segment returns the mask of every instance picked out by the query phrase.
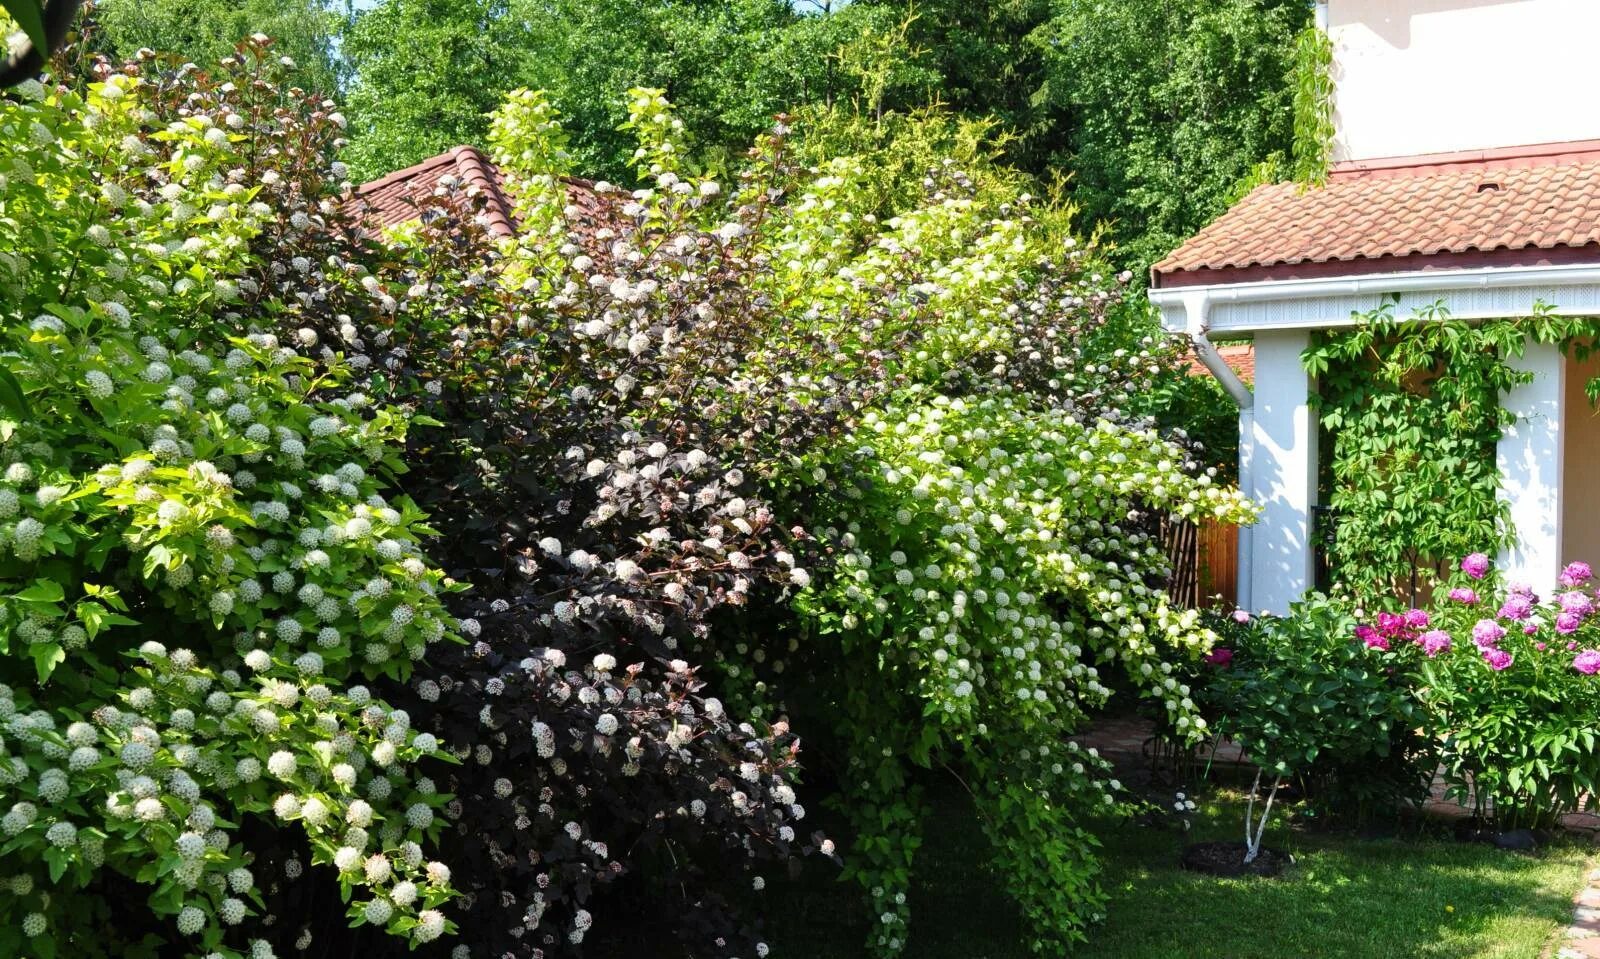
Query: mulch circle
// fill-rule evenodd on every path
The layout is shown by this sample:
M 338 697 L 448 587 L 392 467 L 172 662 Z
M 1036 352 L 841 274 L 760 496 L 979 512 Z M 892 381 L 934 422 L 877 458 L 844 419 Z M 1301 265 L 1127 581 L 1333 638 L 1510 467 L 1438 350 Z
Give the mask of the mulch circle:
M 1256 859 L 1247 865 L 1243 862 L 1247 846 L 1242 842 L 1214 841 L 1191 844 L 1183 850 L 1180 863 L 1184 869 L 1220 877 L 1241 877 L 1248 876 L 1271 877 L 1280 875 L 1293 861 L 1293 856 L 1268 848 L 1263 848 Z

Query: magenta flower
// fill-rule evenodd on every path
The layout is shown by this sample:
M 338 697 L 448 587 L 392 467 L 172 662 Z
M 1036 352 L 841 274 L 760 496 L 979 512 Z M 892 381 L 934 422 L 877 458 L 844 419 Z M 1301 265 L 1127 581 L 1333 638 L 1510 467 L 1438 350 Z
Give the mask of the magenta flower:
M 1474 626 L 1472 632 L 1474 643 L 1481 648 L 1491 647 L 1506 635 L 1506 630 L 1492 619 L 1481 619 Z
M 1574 641 L 1569 641 L 1566 645 L 1566 649 L 1569 651 L 1576 651 L 1578 648 L 1578 644 Z
M 1522 628 L 1522 632 L 1526 635 L 1535 635 L 1539 628 L 1537 622 L 1527 622 Z
M 1593 575 L 1591 568 L 1587 563 L 1579 561 L 1568 564 L 1560 574 L 1559 581 L 1563 586 L 1572 587 L 1579 586 L 1591 579 Z
M 1231 663 L 1234 655 L 1233 651 L 1228 648 L 1220 647 L 1211 651 L 1205 658 L 1205 662 L 1214 666 L 1225 667 Z
M 1458 587 L 1451 590 L 1449 594 L 1449 599 L 1467 605 L 1474 605 L 1480 600 L 1474 589 L 1467 587 Z
M 1546 651 L 1548 647 L 1546 643 L 1541 641 L 1534 644 L 1536 650 L 1541 652 Z
M 1462 558 L 1460 565 L 1460 569 L 1473 579 L 1483 579 L 1491 567 L 1490 561 L 1486 554 L 1480 553 L 1474 553 Z
M 1442 630 L 1431 630 L 1420 637 L 1419 642 L 1425 654 L 1431 658 L 1451 649 L 1451 640 L 1448 634 Z
M 1557 601 L 1564 611 L 1575 613 L 1581 617 L 1591 614 L 1595 608 L 1593 598 L 1587 593 L 1580 590 L 1574 590 L 1557 595 Z
M 1483 649 L 1483 656 L 1490 668 L 1496 671 L 1503 671 L 1512 665 L 1513 657 L 1510 653 L 1498 648 Z
M 1583 615 L 1570 611 L 1563 611 L 1557 615 L 1555 624 L 1556 632 L 1563 635 L 1574 633 L 1579 629 L 1583 621 Z
M 1500 608 L 1498 615 L 1503 618 L 1519 621 L 1525 620 L 1532 615 L 1533 607 L 1533 599 L 1527 594 L 1514 592 L 1508 596 Z
M 1403 618 L 1405 626 L 1410 629 L 1423 629 L 1429 626 L 1431 622 L 1431 618 L 1426 611 L 1414 608 L 1405 613 Z
M 1383 636 L 1373 633 L 1365 639 L 1366 647 L 1387 651 L 1391 648 L 1390 640 Z
M 1586 675 L 1593 675 L 1600 671 L 1600 651 L 1592 650 L 1585 650 L 1577 654 L 1573 661 L 1573 668 Z

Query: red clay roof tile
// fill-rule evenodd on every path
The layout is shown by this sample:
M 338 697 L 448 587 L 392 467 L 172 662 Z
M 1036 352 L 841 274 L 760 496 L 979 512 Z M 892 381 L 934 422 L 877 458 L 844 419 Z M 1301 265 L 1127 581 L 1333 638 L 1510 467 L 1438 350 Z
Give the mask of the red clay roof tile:
M 1152 286 L 1165 287 L 1304 275 L 1331 276 L 1460 265 L 1462 255 L 1521 251 L 1530 262 L 1600 261 L 1600 153 L 1589 150 L 1562 155 L 1480 158 L 1425 158 L 1410 166 L 1350 165 L 1333 171 L 1325 187 L 1305 189 L 1295 184 L 1263 185 L 1152 268 Z
M 385 227 L 396 225 L 417 217 L 416 202 L 432 194 L 445 176 L 454 175 L 470 189 L 475 188 L 486 197 L 485 213 L 490 231 L 496 235 L 509 236 L 515 233 L 514 204 L 504 179 L 492 161 L 477 148 L 463 145 L 358 187 L 350 203 L 365 205 L 365 219 Z M 603 219 L 607 205 L 588 181 L 567 177 L 569 200 L 579 208 L 580 219 L 592 222 Z

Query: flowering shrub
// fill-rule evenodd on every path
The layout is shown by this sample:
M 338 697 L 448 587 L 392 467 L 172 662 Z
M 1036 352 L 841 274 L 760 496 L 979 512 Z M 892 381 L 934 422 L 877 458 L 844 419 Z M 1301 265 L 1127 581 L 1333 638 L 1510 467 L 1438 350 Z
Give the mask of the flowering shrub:
M 387 288 L 406 290 L 375 366 L 420 384 L 405 390 L 438 426 L 414 431 L 417 488 L 447 531 L 444 551 L 481 582 L 485 648 L 514 664 L 543 651 L 636 648 L 655 657 L 638 676 L 654 676 L 669 657 L 710 657 L 729 692 L 753 717 L 783 715 L 800 689 L 829 704 L 810 721 L 836 723 L 856 766 L 849 804 L 863 830 L 851 868 L 873 892 L 876 950 L 902 948 L 916 808 L 907 798 L 908 765 L 960 760 L 986 788 L 1002 855 L 1045 944 L 1075 937 L 1096 906 L 1089 838 L 1074 817 L 1111 795 L 1098 761 L 1049 744 L 1107 694 L 1092 662 L 1115 653 L 1143 686 L 1159 691 L 1186 726 L 1203 724 L 1167 677 L 1161 652 L 1199 656 L 1212 639 L 1193 614 L 1171 609 L 1158 588 L 1165 563 L 1142 520 L 1150 509 L 1245 518 L 1245 505 L 1127 411 L 1168 362 L 1081 250 L 1054 261 L 1046 251 L 1073 248 L 1054 215 L 1005 185 L 949 166 L 928 175 L 918 207 L 880 222 L 860 164 L 846 155 L 805 170 L 791 164 L 785 124 L 761 141 L 733 187 L 688 176 L 677 164 L 671 108 L 655 90 L 631 93 L 642 187 L 573 189 L 555 113 L 539 94 L 516 93 L 493 121 L 496 159 L 513 184 L 522 232 L 496 245 L 473 220 L 473 199 L 448 182 L 400 235 L 411 255 Z M 771 645 L 717 610 L 770 611 L 796 593 L 816 642 Z M 525 809 L 547 802 L 543 777 L 506 785 Z M 985 765 L 967 741 L 1015 748 L 1006 765 Z M 487 691 L 501 666 L 452 666 Z M 504 723 L 510 754 L 530 750 L 522 723 Z M 455 707 L 465 719 L 497 699 L 468 697 Z M 826 558 L 803 529 L 822 530 Z M 589 716 L 562 721 L 587 731 Z
M 1574 562 L 1562 573 L 1559 593 L 1542 599 L 1524 586 L 1506 583 L 1484 554 L 1471 554 L 1437 590 L 1440 597 L 1428 613 L 1386 614 L 1378 624 L 1362 627 L 1367 644 L 1388 644 L 1417 663 L 1419 695 L 1428 710 L 1429 726 L 1440 741 L 1446 776 L 1455 794 L 1472 800 L 1480 813 L 1508 826 L 1546 826 L 1600 784 L 1600 765 L 1593 747 L 1600 733 L 1600 632 L 1595 622 L 1595 585 L 1588 565 Z
M 1196 615 L 1169 606 L 1152 511 L 1247 520 L 1249 508 L 1146 420 L 1147 392 L 1173 359 L 1051 210 L 1003 178 L 946 164 L 926 175 L 913 208 L 882 218 L 886 190 L 850 155 L 797 166 L 781 121 L 728 184 L 691 175 L 678 162 L 679 125 L 658 90 L 629 93 L 641 185 L 632 191 L 570 179 L 557 116 L 538 94 L 516 93 L 494 120 L 495 152 L 516 197 L 519 235 L 498 239 L 472 186 L 445 180 L 411 223 L 375 237 L 342 201 L 341 116 L 280 82 L 263 37 L 209 76 L 151 58 L 98 74 L 87 96 L 36 87 L 0 114 L 28 142 L 1 162 L 7 317 L 0 394 L 3 745 L 7 946 L 42 954 L 120 954 L 112 891 L 142 882 L 174 951 L 258 959 L 311 940 L 296 880 L 339 885 L 350 921 L 443 949 L 538 957 L 577 953 L 614 909 L 597 892 L 648 889 L 628 917 L 670 929 L 695 955 L 765 955 L 759 927 L 735 909 L 791 858 L 836 849 L 804 828 L 791 721 L 829 726 L 851 763 L 845 800 L 861 833 L 852 870 L 872 892 L 877 953 L 902 950 L 916 814 L 911 770 L 940 762 L 973 780 L 1001 861 L 1045 951 L 1078 937 L 1100 904 L 1083 814 L 1113 801 L 1118 786 L 1095 757 L 1055 743 L 1109 693 L 1098 671 L 1115 661 L 1187 731 L 1204 727 L 1172 672 L 1215 640 Z M 449 908 L 474 934 L 449 944 Z
M 1238 743 L 1246 754 L 1275 779 L 1295 779 L 1313 803 L 1327 812 L 1362 817 L 1391 813 L 1399 802 L 1424 799 L 1438 762 L 1432 741 L 1422 730 L 1427 718 L 1416 696 L 1415 667 L 1402 653 L 1355 639 L 1363 629 L 1345 602 L 1314 594 L 1293 607 L 1287 617 L 1242 617 L 1222 627 L 1227 645 L 1218 648 L 1196 680 L 1197 698 L 1214 718 L 1219 732 Z
M 272 956 L 257 920 L 263 903 L 240 824 L 265 818 L 300 832 L 352 901 L 348 916 L 422 943 L 450 929 L 438 908 L 451 894 L 446 871 L 425 861 L 442 798 L 412 767 L 438 744 L 359 682 L 407 676 L 431 646 L 456 629 L 437 597 L 445 579 L 418 550 L 422 516 L 378 478 L 399 467 L 405 420 L 361 391 L 342 362 L 314 366 L 268 333 L 304 294 L 292 268 L 258 259 L 256 241 L 292 213 L 256 198 L 257 183 L 275 178 L 274 136 L 295 137 L 277 88 L 263 96 L 272 65 L 264 41 L 251 41 L 235 64 L 238 82 L 210 83 L 168 73 L 152 60 L 100 72 L 84 94 L 27 82 L 0 109 L 10 148 L 0 162 L 0 282 L 5 283 L 0 379 L 0 677 L 0 859 L 11 894 L 0 900 L 0 953 L 40 955 L 118 955 L 128 943 L 95 894 L 105 872 L 141 883 L 175 955 Z M 270 292 L 254 277 L 264 270 L 283 278 Z

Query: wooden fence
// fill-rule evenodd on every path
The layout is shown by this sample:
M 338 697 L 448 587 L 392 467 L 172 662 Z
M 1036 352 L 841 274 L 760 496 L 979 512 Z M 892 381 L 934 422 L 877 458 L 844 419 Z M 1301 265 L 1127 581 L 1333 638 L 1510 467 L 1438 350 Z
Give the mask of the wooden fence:
M 1166 516 L 1161 523 L 1161 535 L 1173 572 L 1167 588 L 1176 603 L 1193 608 L 1232 607 L 1237 593 L 1238 526 L 1205 519 L 1198 525 Z

